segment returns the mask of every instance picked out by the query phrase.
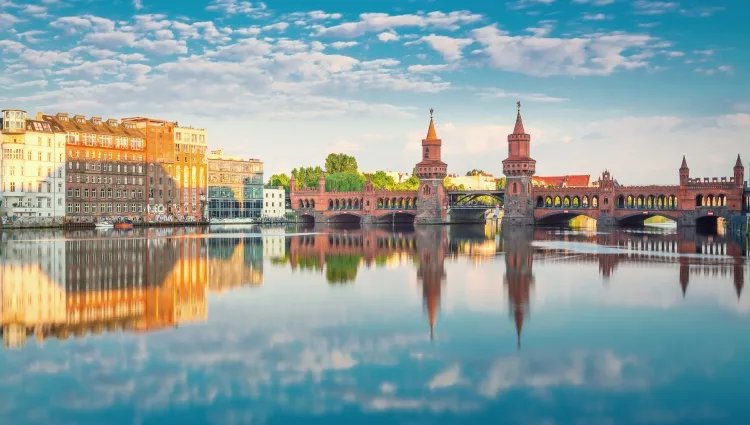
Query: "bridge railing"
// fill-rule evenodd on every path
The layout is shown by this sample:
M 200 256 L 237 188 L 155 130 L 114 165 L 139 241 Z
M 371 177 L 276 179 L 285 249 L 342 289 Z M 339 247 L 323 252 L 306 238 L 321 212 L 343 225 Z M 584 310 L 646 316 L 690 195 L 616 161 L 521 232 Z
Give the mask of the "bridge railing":
M 416 204 L 398 206 L 400 205 L 389 205 L 385 204 L 383 205 L 377 205 L 376 208 L 378 210 L 414 210 L 418 209 Z

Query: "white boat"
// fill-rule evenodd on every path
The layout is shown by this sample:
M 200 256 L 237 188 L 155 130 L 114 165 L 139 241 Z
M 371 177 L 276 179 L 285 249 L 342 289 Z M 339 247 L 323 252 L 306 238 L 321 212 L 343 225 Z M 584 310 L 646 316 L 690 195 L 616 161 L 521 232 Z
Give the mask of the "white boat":
M 240 224 L 253 224 L 255 221 L 251 218 L 211 218 L 209 222 L 212 225 L 219 225 Z
M 109 229 L 114 228 L 114 224 L 109 222 L 99 222 L 95 223 L 95 228 L 100 229 Z

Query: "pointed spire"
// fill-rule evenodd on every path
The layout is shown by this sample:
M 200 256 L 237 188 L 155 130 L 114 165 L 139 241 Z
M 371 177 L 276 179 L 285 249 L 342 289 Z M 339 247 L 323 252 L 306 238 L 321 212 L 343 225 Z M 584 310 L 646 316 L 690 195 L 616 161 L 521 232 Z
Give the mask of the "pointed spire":
M 517 115 L 516 122 L 514 128 L 513 134 L 526 134 L 525 131 L 523 124 L 522 118 L 520 112 L 521 104 L 519 100 L 517 103 Z
M 742 161 L 740 157 L 740 154 L 738 154 L 735 166 L 735 168 L 744 168 Z
M 436 140 L 438 139 L 436 133 L 434 125 L 433 118 L 434 109 L 430 107 L 430 121 L 428 131 L 425 140 Z
M 681 166 L 680 168 L 682 169 L 686 169 L 688 168 L 685 155 L 683 155 Z
M 517 349 L 521 349 L 521 335 L 523 326 L 524 318 L 524 313 L 521 306 L 517 306 L 514 316 L 515 320 L 515 324 L 517 333 Z

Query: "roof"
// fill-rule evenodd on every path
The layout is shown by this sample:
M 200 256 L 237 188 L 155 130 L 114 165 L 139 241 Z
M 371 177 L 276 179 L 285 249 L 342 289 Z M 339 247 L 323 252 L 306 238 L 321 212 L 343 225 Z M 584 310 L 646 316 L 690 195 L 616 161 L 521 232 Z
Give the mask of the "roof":
M 590 183 L 590 175 L 566 175 L 562 176 L 532 176 L 533 184 L 540 186 L 568 187 L 588 187 Z
M 431 116 L 426 138 L 424 139 L 427 140 L 437 140 L 436 132 L 434 127 L 434 123 L 432 118 Z
M 514 127 L 513 134 L 526 134 L 525 131 L 523 124 L 522 118 L 520 113 L 520 109 L 518 110 L 516 122 Z

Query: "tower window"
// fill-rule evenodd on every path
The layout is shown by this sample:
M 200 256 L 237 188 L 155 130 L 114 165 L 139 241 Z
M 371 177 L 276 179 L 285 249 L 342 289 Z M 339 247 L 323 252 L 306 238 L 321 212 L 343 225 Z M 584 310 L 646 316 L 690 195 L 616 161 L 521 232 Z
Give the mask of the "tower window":
M 424 159 L 427 159 L 429 156 L 429 148 L 426 147 L 424 150 Z
M 425 195 L 429 195 L 430 193 L 430 187 L 427 185 L 426 184 L 423 188 L 423 194 Z

